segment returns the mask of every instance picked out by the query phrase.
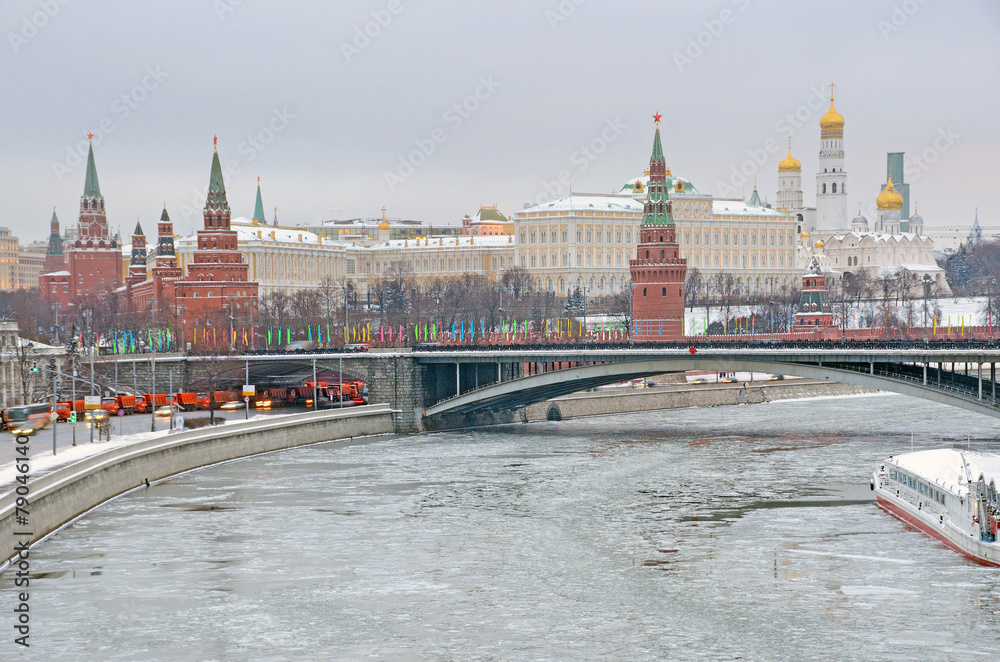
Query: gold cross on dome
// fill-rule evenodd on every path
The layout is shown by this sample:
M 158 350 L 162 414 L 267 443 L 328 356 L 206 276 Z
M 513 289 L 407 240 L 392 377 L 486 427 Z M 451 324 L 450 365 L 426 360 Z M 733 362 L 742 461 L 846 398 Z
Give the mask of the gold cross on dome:
M 832 83 L 829 85 L 831 92 L 831 100 L 835 99 L 834 98 L 834 87 L 837 85 Z

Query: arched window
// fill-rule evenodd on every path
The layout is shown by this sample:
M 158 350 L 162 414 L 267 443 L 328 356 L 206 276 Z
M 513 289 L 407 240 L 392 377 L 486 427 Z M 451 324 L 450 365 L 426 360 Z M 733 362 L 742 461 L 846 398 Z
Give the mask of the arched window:
M 649 250 L 646 250 L 646 254 L 645 255 L 646 259 L 649 259 Z
M 661 296 L 665 297 L 666 295 L 666 289 L 664 286 L 662 289 Z
M 647 288 L 644 287 L 643 290 L 643 297 L 646 297 L 647 295 Z
M 837 185 L 838 184 L 834 183 L 832 185 L 832 193 L 837 193 Z
M 661 254 L 660 258 L 662 262 L 665 258 L 665 250 L 661 249 Z
M 826 185 L 824 182 L 822 185 L 822 192 L 824 195 L 827 191 L 826 190 Z

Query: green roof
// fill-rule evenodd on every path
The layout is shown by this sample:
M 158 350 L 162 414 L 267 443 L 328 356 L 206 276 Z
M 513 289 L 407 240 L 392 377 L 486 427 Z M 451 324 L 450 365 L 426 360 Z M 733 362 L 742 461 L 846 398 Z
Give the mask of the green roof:
M 254 213 L 253 218 L 260 222 L 267 223 L 264 214 L 259 178 L 258 179 L 258 183 Z
M 58 219 L 54 208 L 51 221 L 51 231 L 47 248 L 46 255 L 63 255 L 63 251 L 62 238 L 59 233 Z
M 670 210 L 669 185 L 665 182 L 656 182 L 651 180 L 647 185 L 643 219 L 641 223 L 642 226 L 674 226 L 674 221 Z M 664 160 L 658 124 L 655 133 L 652 155 L 650 159 L 651 171 L 654 164 L 662 164 Z
M 659 126 L 657 125 L 655 133 L 653 148 L 651 158 L 651 162 L 664 162 L 665 158 L 663 152 L 661 142 Z
M 480 220 L 484 220 L 502 222 L 507 222 L 508 219 L 500 212 L 496 208 L 490 207 L 482 207 L 479 213 Z
M 89 149 L 85 182 L 84 196 L 89 197 L 101 197 L 101 195 L 94 157 L 92 143 Z
M 170 219 L 165 205 L 164 208 L 161 214 L 160 221 L 161 222 L 170 222 Z
M 206 208 L 221 211 L 229 211 L 220 160 L 216 150 L 213 155 L 208 196 L 206 202 Z
M 133 236 L 144 236 L 144 234 L 142 230 L 141 225 L 139 221 L 137 221 L 137 224 L 133 233 Z
M 762 207 L 764 206 L 759 196 L 756 186 L 755 186 L 752 193 L 751 197 L 748 203 L 751 206 Z

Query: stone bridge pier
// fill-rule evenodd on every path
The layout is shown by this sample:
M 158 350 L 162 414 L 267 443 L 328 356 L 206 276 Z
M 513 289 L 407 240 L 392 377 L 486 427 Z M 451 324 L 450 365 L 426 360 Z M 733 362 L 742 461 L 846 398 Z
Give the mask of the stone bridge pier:
M 358 370 L 363 369 L 366 362 L 370 403 L 389 402 L 395 411 L 396 431 L 400 433 L 507 422 L 517 419 L 514 412 L 462 414 L 428 418 L 423 415 L 426 408 L 441 401 L 502 380 L 506 381 L 521 376 L 521 364 L 508 362 L 464 363 L 422 363 L 418 359 L 402 354 L 380 356 L 375 354 L 358 360 Z M 349 363 L 345 359 L 345 373 Z

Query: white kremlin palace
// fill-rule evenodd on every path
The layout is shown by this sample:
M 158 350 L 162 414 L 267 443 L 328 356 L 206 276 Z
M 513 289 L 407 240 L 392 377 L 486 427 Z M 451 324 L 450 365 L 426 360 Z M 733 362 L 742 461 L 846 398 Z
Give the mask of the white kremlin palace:
M 266 224 L 259 185 L 254 217 L 231 220 L 252 281 L 258 281 L 261 295 L 319 288 L 322 281 L 352 288 L 362 297 L 382 278 L 402 271 L 424 291 L 439 279 L 477 275 L 496 281 L 513 265 L 524 269 L 537 291 L 564 296 L 578 288 L 591 298 L 617 294 L 629 286 L 629 260 L 636 244 L 649 173 L 628 180 L 611 194 L 578 193 L 513 212 L 508 219 L 494 206 L 485 206 L 459 223 L 433 226 L 414 221 L 380 219 L 329 222 L 308 227 Z M 832 90 L 829 110 L 821 119 L 815 209 L 803 205 L 802 165 L 791 153 L 778 165 L 778 188 L 775 207 L 762 201 L 755 185 L 749 200 L 717 198 L 697 190 L 690 180 L 666 173 L 682 257 L 687 258 L 689 282 L 700 298 L 715 299 L 725 295 L 774 295 L 796 289 L 803 269 L 815 254 L 830 283 L 839 282 L 864 268 L 875 280 L 907 269 L 917 282 L 930 283 L 935 294 L 949 294 L 943 271 L 933 258 L 934 241 L 923 234 L 923 218 L 909 214 L 909 187 L 903 180 L 902 153 L 889 153 L 886 183 L 876 200 L 877 216 L 870 220 L 859 213 L 848 219 L 849 197 L 844 145 L 844 117 L 835 110 Z M 184 268 L 196 249 L 195 236 L 175 240 L 179 266 Z

